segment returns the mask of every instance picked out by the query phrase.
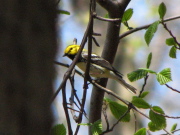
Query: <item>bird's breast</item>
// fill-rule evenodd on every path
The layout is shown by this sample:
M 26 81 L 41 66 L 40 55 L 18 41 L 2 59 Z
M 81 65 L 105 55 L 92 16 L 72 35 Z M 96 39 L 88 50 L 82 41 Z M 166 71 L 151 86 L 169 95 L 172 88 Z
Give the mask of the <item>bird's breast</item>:
M 106 73 L 106 69 L 102 67 L 95 64 L 92 64 L 91 62 L 90 67 L 90 71 L 89 72 L 92 77 L 98 77 L 103 78 L 106 76 L 104 76 Z M 78 62 L 80 63 L 77 63 L 77 65 L 81 70 L 85 72 L 86 70 L 86 63 L 82 62 Z

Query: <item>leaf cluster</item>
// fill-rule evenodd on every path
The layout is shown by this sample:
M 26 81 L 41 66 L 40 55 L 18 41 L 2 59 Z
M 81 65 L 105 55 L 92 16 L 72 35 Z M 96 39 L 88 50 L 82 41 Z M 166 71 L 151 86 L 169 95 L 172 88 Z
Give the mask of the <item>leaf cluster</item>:
M 171 76 L 171 70 L 170 68 L 166 68 L 159 72 L 155 72 L 155 71 L 149 69 L 149 68 L 151 64 L 152 57 L 152 53 L 151 52 L 148 56 L 147 61 L 146 68 L 139 68 L 139 69 L 132 72 L 127 75 L 129 80 L 132 81 L 130 82 L 136 81 L 143 78 L 147 76 L 148 72 L 149 74 L 153 74 L 156 75 L 156 78 L 158 82 L 162 85 L 163 85 L 171 81 L 172 81 Z

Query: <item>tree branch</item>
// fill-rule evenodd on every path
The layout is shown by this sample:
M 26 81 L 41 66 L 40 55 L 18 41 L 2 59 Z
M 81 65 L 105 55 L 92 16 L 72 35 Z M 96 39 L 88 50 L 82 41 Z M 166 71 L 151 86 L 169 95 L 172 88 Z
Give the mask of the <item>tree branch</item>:
M 95 13 L 93 14 L 95 18 L 100 20 L 103 21 L 114 22 L 122 20 L 119 18 L 113 18 L 115 19 L 108 18 L 104 18 L 100 16 L 99 16 Z
M 128 31 L 124 33 L 119 36 L 119 40 L 129 35 L 130 34 L 134 33 L 134 32 L 144 29 L 146 29 L 153 23 L 146 25 L 135 28 Z M 164 18 L 164 22 L 167 22 L 172 20 L 179 19 L 180 17 L 180 16 L 176 16 L 174 17 L 169 18 L 165 19 Z
M 113 91 L 106 88 L 100 85 L 93 80 L 87 80 L 90 82 L 96 87 L 99 88 L 99 91 L 103 91 L 110 95 L 111 95 L 119 100 L 128 106 L 129 106 L 130 104 L 132 109 L 148 119 L 150 119 L 147 115 L 142 112 L 132 104 L 129 102 L 125 100 L 118 96 L 119 95 L 113 92 Z M 178 116 L 175 117 L 162 114 L 161 114 L 157 112 L 154 113 L 156 113 L 163 116 L 168 118 L 179 119 L 180 117 Z M 56 64 L 61 65 L 67 67 L 68 67 L 67 64 L 63 64 L 63 63 L 56 62 Z M 78 73 L 80 76 L 84 77 L 82 73 L 77 70 L 75 70 L 77 74 Z M 171 133 L 170 133 L 165 129 L 163 129 L 165 132 L 171 135 Z
M 166 30 L 174 40 L 178 46 L 179 47 L 175 46 L 173 47 L 176 47 L 178 49 L 180 49 L 180 44 L 177 40 L 176 38 L 171 31 L 172 30 L 169 30 L 166 23 L 162 20 L 161 24 L 163 25 Z
M 82 40 L 79 51 L 78 52 L 76 56 L 71 64 L 68 69 L 64 76 L 63 80 L 59 87 L 52 97 L 50 102 L 52 103 L 62 88 L 65 84 L 70 75 L 76 64 L 79 58 L 84 47 L 87 40 L 88 35 L 90 30 L 90 22 L 89 22 L 85 33 Z

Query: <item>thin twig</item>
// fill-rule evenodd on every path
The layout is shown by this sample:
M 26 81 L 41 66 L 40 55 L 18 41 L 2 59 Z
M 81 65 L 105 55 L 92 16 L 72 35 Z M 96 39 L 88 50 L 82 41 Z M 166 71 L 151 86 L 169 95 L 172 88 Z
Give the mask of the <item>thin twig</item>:
M 131 109 L 131 104 L 129 104 L 128 109 L 118 120 L 117 122 L 113 124 L 112 128 L 109 130 L 113 130 L 116 125 L 129 113 Z
M 76 91 L 74 87 L 74 76 L 73 76 L 68 80 L 70 80 L 71 86 L 72 87 L 71 94 L 70 102 L 71 108 L 74 108 L 74 103 L 78 109 L 81 110 L 81 109 L 76 103 L 74 100 L 74 95 L 75 97 L 81 107 L 83 105 L 81 104 L 79 99 L 76 93 Z M 71 112 L 75 121 L 78 122 L 78 118 L 73 111 L 72 109 Z M 83 112 L 86 118 L 87 118 L 87 116 L 85 110 L 83 110 Z M 79 111 L 80 113 L 82 112 L 80 111 Z M 75 71 L 74 69 L 73 71 Z
M 147 80 L 149 75 L 146 75 L 144 78 L 144 83 L 141 90 L 139 94 L 139 98 L 141 96 L 142 92 L 143 92 L 145 87 L 147 83 Z
M 106 122 L 106 127 L 107 125 L 106 130 L 109 130 L 109 123 L 106 111 L 107 109 L 107 102 L 105 101 L 103 101 L 102 111 Z
M 130 106 L 129 106 L 127 111 L 118 119 L 116 123 L 114 123 L 112 127 L 109 129 L 101 133 L 101 135 L 102 135 L 109 132 L 113 131 L 113 130 L 115 127 L 122 119 L 123 118 L 130 112 L 131 108 Z
M 180 129 L 177 129 L 170 132 L 174 133 L 178 131 L 180 131 Z
M 88 23 L 88 25 L 84 35 L 81 43 L 80 48 L 76 56 L 68 69 L 64 76 L 63 80 L 61 84 L 57 90 L 52 97 L 50 102 L 52 103 L 62 88 L 62 87 L 66 82 L 75 66 L 79 58 L 84 47 L 87 40 L 88 35 L 90 30 L 90 23 Z
M 168 116 L 168 115 L 157 112 L 154 110 L 152 109 L 150 110 L 157 114 L 164 117 L 169 118 L 176 119 L 180 119 L 180 116 L 175 116 L 177 117 L 172 116 Z
M 132 109 L 136 111 L 148 119 L 150 119 L 146 114 L 142 113 L 139 109 L 135 108 Z M 172 135 L 170 132 L 165 129 L 163 129 L 167 134 Z
M 124 33 L 119 36 L 119 40 L 129 35 L 130 34 L 134 33 L 134 32 L 144 29 L 146 29 L 153 23 L 146 25 L 135 28 L 128 31 Z M 174 17 L 169 18 L 165 19 L 164 18 L 164 22 L 167 22 L 172 20 L 179 19 L 180 17 L 180 16 L 176 16 Z
M 119 95 L 113 92 L 113 91 L 102 86 L 97 83 L 93 80 L 89 80 L 93 85 L 99 88 L 108 94 L 113 96 L 118 99 L 125 104 L 128 105 L 131 103 L 127 101 L 118 96 Z
M 134 115 L 134 119 L 135 119 L 134 121 L 135 125 L 135 134 L 137 130 L 137 120 L 136 115 L 134 111 L 135 110 L 132 110 Z
M 98 33 L 93 32 L 93 36 L 102 36 L 100 35 L 102 34 Z
M 180 93 L 180 91 L 176 89 L 173 88 L 167 84 L 165 84 L 168 88 L 176 92 Z
M 177 40 L 176 38 L 171 31 L 172 30 L 169 30 L 166 23 L 163 22 L 165 21 L 161 21 L 161 23 L 164 27 L 166 30 L 167 32 L 168 30 L 168 32 L 174 40 L 178 46 L 179 47 L 175 46 L 173 47 L 176 47 L 178 49 L 180 49 L 180 44 Z
M 63 104 L 63 106 L 66 118 L 67 122 L 68 131 L 69 135 L 72 135 L 73 133 L 71 125 L 71 123 L 68 111 L 67 103 L 66 100 L 67 102 L 66 97 L 66 88 L 65 90 L 66 84 L 64 84 L 62 88 Z
M 68 64 L 67 64 L 60 62 L 54 61 L 55 64 L 68 68 L 71 66 Z M 75 72 L 82 77 L 84 77 L 83 73 L 82 73 L 79 71 L 75 69 Z
M 90 0 L 89 16 L 88 31 L 87 35 L 88 39 L 88 55 L 85 74 L 84 80 L 84 84 L 83 88 L 84 88 L 82 100 L 82 103 L 80 111 L 83 112 L 86 100 L 88 86 L 87 82 L 90 77 L 89 75 L 90 65 L 91 56 L 92 48 L 92 43 L 93 27 L 93 21 L 94 17 L 93 16 L 93 12 L 95 12 L 96 8 L 96 4 L 95 0 Z M 78 117 L 78 123 L 81 123 L 82 119 L 83 113 L 80 113 Z M 78 133 L 80 126 L 81 125 L 77 125 L 75 133 L 76 134 Z
M 128 104 L 132 104 L 131 103 L 125 100 L 118 96 L 119 95 L 110 90 L 98 84 L 93 80 L 87 80 L 90 82 L 95 86 L 102 90 L 108 94 L 111 95 L 119 100 L 128 106 L 130 105 Z M 150 119 L 147 115 L 142 112 L 133 105 L 130 107 L 134 110 L 148 119 Z M 55 63 L 66 67 L 67 65 L 68 64 L 64 64 L 57 62 Z M 82 73 L 77 70 L 76 71 L 79 75 L 83 77 Z M 166 133 L 171 135 L 171 133 L 170 133 L 165 129 L 163 129 Z
M 75 104 L 74 97 L 74 90 L 75 92 L 74 85 L 74 79 L 75 71 L 74 69 L 69 79 L 70 80 L 71 88 L 71 96 L 69 100 L 71 108 L 72 108 L 71 113 L 75 121 L 77 117 L 77 115 L 76 117 L 74 110 L 73 112 L 74 106 L 74 102 Z M 74 41 L 78 42 L 77 41 L 77 40 L 74 39 Z
M 87 93 L 86 95 L 88 87 L 88 86 L 87 82 L 89 77 L 90 63 L 91 57 L 92 45 L 92 41 L 93 25 L 93 17 L 91 14 L 90 17 L 89 21 L 90 25 L 89 30 L 90 28 L 88 35 L 88 55 L 86 68 L 84 80 L 84 83 L 83 90 L 84 88 L 82 100 L 81 110 L 80 108 L 81 112 L 83 112 L 85 104 Z M 81 123 L 82 119 L 82 114 L 84 113 L 80 113 L 78 119 L 78 123 Z
M 67 108 L 76 112 L 81 112 L 78 110 L 73 109 L 75 108 L 68 107 Z M 73 115 L 73 117 L 74 117 L 74 116 Z
M 92 15 L 97 19 L 102 21 L 113 22 L 117 22 L 121 20 L 120 18 L 112 18 L 114 19 L 108 18 L 104 18 L 100 16 L 99 16 L 95 13 Z
M 92 37 L 93 40 L 96 46 L 100 47 L 100 46 L 95 37 Z

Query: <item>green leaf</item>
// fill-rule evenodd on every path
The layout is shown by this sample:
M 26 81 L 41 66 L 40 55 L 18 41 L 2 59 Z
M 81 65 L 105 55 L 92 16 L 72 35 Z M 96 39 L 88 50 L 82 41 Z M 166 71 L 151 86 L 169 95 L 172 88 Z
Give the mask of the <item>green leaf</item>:
M 146 97 L 149 93 L 150 92 L 147 91 L 143 92 L 140 96 L 140 98 L 142 98 Z
M 152 122 L 156 128 L 160 130 L 161 129 L 166 128 L 166 118 L 164 116 L 157 114 L 158 113 L 162 114 L 164 114 L 164 112 L 161 108 L 157 106 L 153 106 L 149 112 L 149 117 Z M 152 110 L 156 111 L 154 112 L 153 111 Z M 156 113 L 155 112 L 158 112 Z
M 158 12 L 159 12 L 160 19 L 163 19 L 166 13 L 166 5 L 162 2 L 159 6 Z
M 174 39 L 175 38 L 169 38 L 167 39 L 166 40 L 166 44 L 170 46 L 175 45 L 176 45 L 176 43 Z
M 172 81 L 171 76 L 171 69 L 169 68 L 165 68 L 167 69 L 163 69 L 162 71 L 157 74 L 157 78 L 158 82 L 162 85 L 166 84 L 168 82 Z
M 77 125 L 88 126 L 92 126 L 92 123 L 81 123 Z
M 139 69 L 137 70 L 127 74 L 128 79 L 132 82 L 140 79 L 146 76 L 148 72 L 144 70 Z
M 58 124 L 54 126 L 53 126 L 51 130 L 51 135 L 66 135 L 66 129 L 64 125 L 62 124 Z
M 102 124 L 101 120 L 98 120 L 92 124 L 92 126 L 91 130 L 93 135 L 98 135 L 102 133 Z
M 141 70 L 147 71 L 149 73 L 154 74 L 158 74 L 156 72 L 147 68 L 138 68 Z
M 109 14 L 107 12 L 104 17 L 105 18 L 109 18 Z
M 131 8 L 129 9 L 127 9 L 124 13 L 122 18 L 122 22 L 128 22 L 126 21 L 130 20 L 131 16 L 132 18 L 133 13 L 133 9 Z
M 142 128 L 138 130 L 134 135 L 146 135 L 146 128 Z
M 154 35 L 157 30 L 159 23 L 159 21 L 157 21 L 155 22 L 149 26 L 146 32 L 144 37 L 147 44 L 148 45 L 149 45 Z
M 132 100 L 132 105 L 133 103 L 136 107 L 146 109 L 150 108 L 150 105 L 143 99 L 139 97 L 134 96 Z
M 175 46 L 172 46 L 169 52 L 169 56 L 172 58 L 176 58 L 176 52 L 177 50 Z
M 161 130 L 161 128 L 158 128 L 153 122 L 149 122 L 148 125 L 149 130 L 153 132 Z
M 124 113 L 129 109 L 127 107 L 122 105 L 118 103 L 108 99 L 110 109 L 113 115 L 116 119 L 120 119 L 119 118 L 124 115 Z M 129 122 L 130 120 L 130 113 L 128 113 L 119 121 L 124 122 Z
M 147 60 L 147 63 L 146 68 L 149 68 L 151 63 L 152 57 L 152 53 L 149 53 Z
M 92 126 L 91 130 L 93 135 L 98 135 L 102 133 L 102 124 L 101 120 L 97 120 L 97 121 L 92 124 L 93 123 L 81 123 L 77 125 L 89 126 Z
M 59 14 L 71 15 L 70 14 L 70 12 L 63 10 L 58 9 L 57 12 Z
M 172 126 L 170 131 L 173 132 L 175 129 L 176 131 L 177 123 L 174 123 L 176 124 L 172 124 L 174 125 Z

